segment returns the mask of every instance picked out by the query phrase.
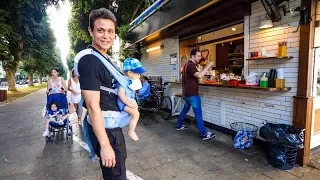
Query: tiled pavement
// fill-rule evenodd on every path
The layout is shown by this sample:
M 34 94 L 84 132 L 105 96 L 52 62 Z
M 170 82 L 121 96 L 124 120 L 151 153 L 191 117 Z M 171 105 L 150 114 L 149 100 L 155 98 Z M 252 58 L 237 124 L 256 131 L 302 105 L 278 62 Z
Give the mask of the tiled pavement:
M 262 150 L 255 146 L 249 150 L 240 151 L 233 148 L 232 144 L 232 140 L 230 136 L 217 132 L 216 138 L 208 141 L 200 141 L 197 129 L 193 127 L 187 130 L 177 132 L 174 128 L 174 121 L 162 121 L 158 124 L 154 124 L 151 126 L 139 126 L 137 132 L 141 138 L 137 143 L 127 140 L 128 152 L 128 169 L 139 176 L 144 179 L 156 179 L 203 180 L 220 179 L 224 180 L 253 179 L 265 180 L 270 179 L 282 180 L 297 179 L 320 179 L 320 170 L 309 167 L 297 167 L 289 171 L 283 171 L 269 166 Z
M 158 179 L 165 180 L 209 180 L 257 179 L 261 180 L 268 179 L 284 180 L 299 179 L 308 179 L 313 180 L 320 179 L 320 170 L 309 167 L 297 167 L 289 171 L 282 171 L 269 166 L 262 150 L 255 146 L 251 150 L 241 151 L 235 150 L 232 146 L 232 142 L 231 137 L 219 132 L 215 139 L 204 142 L 199 139 L 197 130 L 193 127 L 187 130 L 177 132 L 174 128 L 174 120 L 168 121 L 163 121 L 158 118 L 161 122 L 158 124 L 150 123 L 151 125 L 146 126 L 142 124 L 138 126 L 137 131 L 140 138 L 139 142 L 134 142 L 126 137 L 128 154 L 127 165 L 128 170 L 146 180 L 154 180 Z M 91 179 L 97 179 L 100 175 L 98 161 L 90 162 L 86 159 L 88 154 L 76 141 L 68 141 L 63 138 L 56 140 L 54 144 L 46 145 L 41 135 L 43 131 L 44 122 L 41 116 L 41 110 L 45 102 L 45 95 L 43 90 L 32 95 L 10 104 L 0 107 L 0 179 L 76 179 L 88 180 Z M 74 124 L 74 135 L 83 140 L 81 129 Z
M 100 177 L 100 173 L 98 163 L 92 163 L 87 160 L 88 152 L 77 143 L 70 140 L 67 141 L 64 137 L 61 137 L 52 144 L 46 144 L 42 135 L 44 128 L 44 121 L 41 115 L 41 110 L 45 103 L 46 96 L 44 90 L 38 92 L 19 100 L 1 107 L 0 108 L 0 119 L 1 123 L 0 130 L 0 179 L 7 180 L 19 179 L 23 180 L 36 179 L 96 179 L 97 176 Z M 81 129 L 74 125 L 74 135 L 82 136 L 81 135 L 78 130 Z

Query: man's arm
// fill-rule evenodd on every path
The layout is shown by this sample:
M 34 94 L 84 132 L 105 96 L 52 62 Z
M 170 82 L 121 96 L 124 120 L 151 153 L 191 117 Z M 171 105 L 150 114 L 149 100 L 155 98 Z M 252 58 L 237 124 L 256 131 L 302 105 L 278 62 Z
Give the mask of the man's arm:
M 80 81 L 81 90 L 87 109 L 91 122 L 92 127 L 95 135 L 96 136 L 101 148 L 100 153 L 102 165 L 108 167 L 114 167 L 116 163 L 115 154 L 110 142 L 104 126 L 104 120 L 101 109 L 100 104 L 100 99 L 101 73 L 102 73 L 100 68 L 101 66 L 100 61 L 91 56 L 86 56 L 79 61 L 78 68 L 79 73 L 81 78 L 79 79 Z
M 101 147 L 110 146 L 110 142 L 108 138 L 107 134 L 104 127 L 104 120 L 102 114 L 102 112 L 100 106 L 100 93 L 99 91 L 83 90 L 82 89 L 82 93 L 84 97 L 86 103 L 88 114 L 89 114 L 93 129 L 97 138 L 99 142 Z
M 195 72 L 194 75 L 195 76 L 199 79 L 204 77 L 204 76 L 209 69 L 213 64 L 212 62 L 209 62 L 208 65 L 207 64 L 201 72 Z
M 93 130 L 99 142 L 101 149 L 101 156 L 102 164 L 107 167 L 114 167 L 116 163 L 115 156 L 114 152 L 109 140 L 108 136 L 104 127 L 104 120 L 102 114 L 102 112 L 100 106 L 100 91 L 82 90 L 82 93 L 84 97 L 86 103 L 87 109 L 91 122 Z

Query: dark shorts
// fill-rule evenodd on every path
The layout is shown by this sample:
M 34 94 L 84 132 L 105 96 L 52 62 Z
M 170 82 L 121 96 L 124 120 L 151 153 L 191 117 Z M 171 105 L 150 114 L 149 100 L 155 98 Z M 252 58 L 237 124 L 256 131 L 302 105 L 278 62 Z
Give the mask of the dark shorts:
M 89 125 L 88 130 L 89 130 L 89 134 L 91 141 L 93 149 L 94 147 L 95 152 L 100 159 L 100 167 L 101 167 L 104 180 L 126 180 L 126 168 L 125 163 L 127 156 L 125 140 L 123 133 L 121 128 L 110 129 L 106 129 L 107 133 L 111 146 L 112 146 L 116 156 L 116 165 L 114 168 L 110 168 L 103 166 L 101 161 L 100 154 L 100 145 L 96 137 L 92 128 L 93 127 Z

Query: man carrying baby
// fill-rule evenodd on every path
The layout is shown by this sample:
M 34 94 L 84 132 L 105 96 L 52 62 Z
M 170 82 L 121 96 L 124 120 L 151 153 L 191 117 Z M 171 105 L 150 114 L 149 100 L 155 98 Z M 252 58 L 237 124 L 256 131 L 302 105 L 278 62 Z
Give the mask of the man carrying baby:
M 79 78 L 82 94 L 84 97 L 84 106 L 88 112 L 90 121 L 88 129 L 92 146 L 100 159 L 100 167 L 101 167 L 104 180 L 126 180 L 126 168 L 125 163 L 127 155 L 124 136 L 122 132 L 121 121 L 117 118 L 120 112 L 117 102 L 117 96 L 116 94 L 101 90 L 101 86 L 110 89 L 116 89 L 116 81 L 107 69 L 97 57 L 91 54 L 89 54 L 82 57 L 79 61 L 78 68 Z M 112 61 L 106 54 L 107 50 L 110 49 L 114 41 L 115 37 L 116 18 L 112 12 L 104 8 L 92 10 L 89 16 L 89 32 L 92 38 L 92 44 L 91 48 L 96 52 L 101 54 L 108 61 Z

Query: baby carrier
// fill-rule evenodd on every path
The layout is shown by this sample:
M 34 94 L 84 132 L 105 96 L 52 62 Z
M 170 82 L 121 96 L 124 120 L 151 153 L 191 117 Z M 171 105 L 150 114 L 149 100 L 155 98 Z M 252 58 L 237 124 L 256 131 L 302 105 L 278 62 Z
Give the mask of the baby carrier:
M 103 64 L 108 70 L 110 73 L 123 88 L 127 91 L 129 91 L 129 83 L 124 75 L 117 66 L 113 63 L 111 58 L 102 56 L 101 54 L 92 49 L 88 48 L 79 52 L 76 56 L 74 60 L 74 69 L 77 76 L 81 79 L 81 77 L 79 74 L 78 69 L 78 65 L 80 60 L 83 56 L 91 54 L 97 57 Z M 86 114 L 85 117 L 83 124 L 84 124 L 84 132 L 86 139 L 86 141 L 89 147 L 91 152 L 90 151 L 89 159 L 92 159 L 95 155 L 95 153 L 91 143 L 88 131 L 88 124 L 89 126 L 88 118 L 88 114 Z M 127 113 L 124 111 L 120 111 L 122 112 L 116 112 L 114 113 L 118 113 L 120 120 L 124 125 L 128 125 L 131 118 L 131 116 Z M 110 92 L 108 93 L 113 93 L 117 95 L 117 89 L 107 88 L 109 87 L 100 86 L 100 90 Z

